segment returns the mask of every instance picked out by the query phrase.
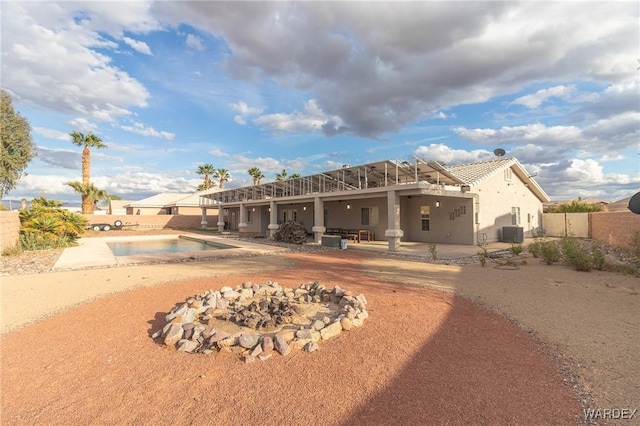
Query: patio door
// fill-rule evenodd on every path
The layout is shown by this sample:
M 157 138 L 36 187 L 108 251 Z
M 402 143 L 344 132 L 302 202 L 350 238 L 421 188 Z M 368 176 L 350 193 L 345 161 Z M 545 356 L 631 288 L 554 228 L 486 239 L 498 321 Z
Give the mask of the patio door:
M 283 223 L 289 221 L 297 221 L 297 209 L 286 209 L 282 211 L 282 221 Z

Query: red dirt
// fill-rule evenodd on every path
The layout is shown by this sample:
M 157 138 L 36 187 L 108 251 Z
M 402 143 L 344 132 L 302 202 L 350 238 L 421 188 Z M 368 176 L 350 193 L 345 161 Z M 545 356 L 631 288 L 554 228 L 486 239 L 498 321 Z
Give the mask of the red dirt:
M 525 332 L 498 315 L 459 298 L 419 288 L 389 283 L 362 274 L 362 256 L 339 253 L 289 255 L 293 267 L 262 275 L 230 275 L 138 289 L 108 297 L 78 307 L 2 337 L 2 425 L 37 424 L 255 424 L 413 424 L 578 424 L 582 411 L 574 393 L 552 361 Z M 309 354 L 294 350 L 288 357 L 275 356 L 264 362 L 244 364 L 237 355 L 190 355 L 165 348 L 148 337 L 162 325 L 164 316 L 175 304 L 196 293 L 248 280 L 259 283 L 270 279 L 290 287 L 319 278 L 327 287 L 337 285 L 366 295 L 370 314 L 364 326 L 320 344 L 320 350 Z

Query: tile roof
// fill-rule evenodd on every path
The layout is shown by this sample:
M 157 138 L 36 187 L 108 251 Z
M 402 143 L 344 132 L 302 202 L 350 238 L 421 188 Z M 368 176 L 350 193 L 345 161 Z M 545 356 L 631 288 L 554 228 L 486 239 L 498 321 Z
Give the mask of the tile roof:
M 448 172 L 470 185 L 475 184 L 506 168 L 516 164 L 516 160 L 512 158 L 507 158 L 503 159 L 500 159 L 474 163 L 451 166 L 445 166 Z

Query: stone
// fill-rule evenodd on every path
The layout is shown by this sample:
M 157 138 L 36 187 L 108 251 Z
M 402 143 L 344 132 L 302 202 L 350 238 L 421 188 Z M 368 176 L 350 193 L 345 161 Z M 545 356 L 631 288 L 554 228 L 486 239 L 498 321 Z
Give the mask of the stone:
M 234 290 L 228 290 L 230 291 L 226 291 L 223 293 L 223 297 L 228 300 L 232 300 L 236 299 L 240 297 L 240 293 Z
M 223 298 L 218 298 L 220 299 L 216 299 L 216 309 L 223 310 L 228 308 L 229 304 L 228 300 Z
M 251 363 L 255 363 L 256 359 L 256 357 L 251 355 L 245 355 L 244 358 L 244 362 L 248 364 Z
M 319 349 L 319 347 L 318 343 L 311 341 L 304 346 L 304 351 L 308 353 L 313 352 Z
M 218 341 L 217 343 L 219 347 L 228 347 L 235 346 L 237 343 L 238 338 L 234 336 L 230 336 Z
M 290 342 L 295 339 L 295 331 L 293 330 L 283 330 L 277 333 L 276 332 L 276 336 L 281 336 L 285 341 Z
M 325 327 L 325 323 L 323 321 L 319 320 L 315 320 L 311 325 L 311 327 L 312 329 L 317 331 L 320 330 Z
M 273 351 L 274 347 L 273 340 L 270 336 L 263 336 L 262 343 L 261 341 L 262 351 L 265 352 L 269 352 Z
M 323 340 L 328 340 L 334 337 L 342 332 L 342 326 L 339 322 L 335 322 L 322 329 L 320 332 L 321 335 Z
M 170 346 L 174 346 L 178 341 L 182 339 L 184 331 L 181 324 L 177 323 L 172 323 L 167 331 L 165 335 L 164 340 L 165 345 Z
M 166 321 L 169 322 L 176 317 L 182 315 L 187 312 L 188 306 L 185 302 L 177 307 L 172 311 L 165 317 Z
M 351 322 L 352 326 L 355 327 L 359 327 L 363 326 L 364 322 L 362 319 L 355 317 L 357 318 L 352 319 Z
M 296 337 L 299 339 L 311 339 L 312 335 L 312 330 L 310 329 L 301 329 L 297 331 L 296 332 Z
M 230 337 L 229 334 L 223 331 L 218 331 L 220 332 L 215 332 L 209 339 L 209 343 L 211 344 L 216 343 L 219 341 L 227 338 Z
M 253 283 L 249 281 L 246 281 L 242 283 L 242 288 L 245 289 L 251 289 L 253 287 Z
M 253 298 L 254 293 L 252 289 L 250 288 L 244 288 L 240 290 L 240 297 L 245 299 L 249 299 Z
M 291 351 L 291 350 L 287 342 L 282 336 L 276 335 L 273 340 L 275 350 L 279 353 L 284 356 L 288 355 Z
M 182 351 L 191 353 L 195 351 L 198 347 L 198 343 L 190 340 L 184 339 L 183 339 L 178 342 L 178 351 Z
M 224 294 L 224 293 L 229 291 L 233 291 L 233 288 L 229 286 L 224 286 L 220 288 L 220 294 Z
M 351 321 L 349 318 L 342 318 L 340 321 L 341 326 L 343 330 L 347 331 L 351 330 L 352 326 Z
M 264 352 L 259 355 L 258 354 L 258 359 L 262 361 L 265 361 L 270 358 L 273 354 L 274 353 L 264 353 Z
M 159 330 L 155 332 L 151 335 L 151 338 L 154 339 L 161 337 L 162 335 L 163 330 Z
M 216 333 L 216 331 L 214 327 L 209 325 L 210 326 L 205 327 L 205 328 L 202 332 L 202 336 L 206 339 L 208 339 Z
M 256 345 L 250 353 L 250 355 L 255 357 L 259 355 L 263 352 L 262 347 L 261 345 Z
M 290 343 L 290 347 L 294 349 L 296 349 L 303 350 L 306 345 L 312 340 L 308 339 L 299 339 L 291 342 Z
M 238 342 L 240 346 L 247 349 L 251 349 L 258 345 L 259 340 L 259 336 L 255 335 L 247 334 L 242 334 L 239 338 Z

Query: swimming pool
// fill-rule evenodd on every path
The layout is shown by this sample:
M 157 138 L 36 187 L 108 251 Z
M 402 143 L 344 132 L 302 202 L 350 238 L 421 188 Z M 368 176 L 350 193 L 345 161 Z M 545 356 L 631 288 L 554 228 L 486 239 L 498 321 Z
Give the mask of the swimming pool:
M 147 240 L 107 242 L 106 244 L 112 252 L 114 256 L 127 256 L 148 255 L 174 253 L 195 252 L 210 250 L 217 250 L 233 248 L 236 247 L 214 242 L 183 237 L 175 238 Z

